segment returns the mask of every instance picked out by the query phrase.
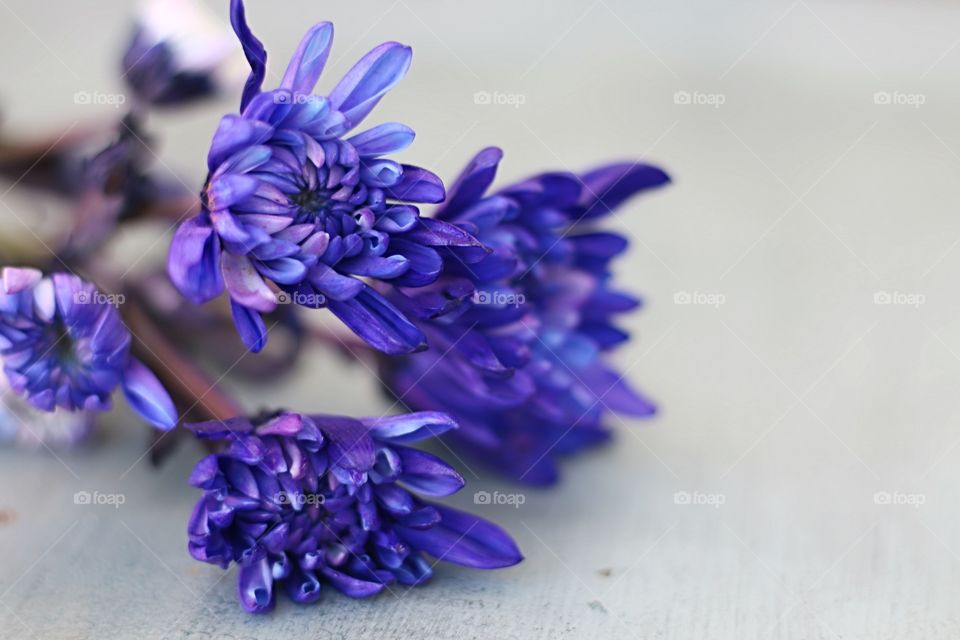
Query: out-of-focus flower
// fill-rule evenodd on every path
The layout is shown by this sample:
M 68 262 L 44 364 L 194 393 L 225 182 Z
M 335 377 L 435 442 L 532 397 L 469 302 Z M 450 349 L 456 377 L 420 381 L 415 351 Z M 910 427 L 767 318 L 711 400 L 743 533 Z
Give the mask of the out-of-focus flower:
M 93 413 L 85 410 L 72 411 L 56 408 L 51 411 L 42 411 L 35 408 L 13 391 L 5 377 L 0 376 L 0 441 L 13 443 L 28 448 L 50 447 L 55 448 L 69 448 L 86 440 L 93 431 Z
M 403 287 L 422 287 L 438 277 L 446 251 L 476 252 L 480 244 L 461 228 L 439 221 L 421 219 L 414 203 L 443 201 L 445 191 L 440 179 L 426 169 L 400 164 L 383 156 L 407 148 L 415 133 L 403 124 L 387 123 L 345 138 L 407 72 L 412 55 L 410 48 L 394 42 L 384 43 L 364 56 L 325 97 L 311 94 L 327 60 L 334 32 L 331 23 L 316 24 L 301 41 L 277 89 L 262 92 L 266 53 L 245 22 L 242 1 L 232 0 L 231 19 L 252 68 L 237 115 L 224 116 L 214 136 L 208 158 L 209 176 L 202 194 L 202 213 L 179 226 L 172 243 L 167 267 L 172 280 L 187 298 L 201 304 L 228 290 L 235 321 L 245 344 L 255 352 L 264 346 L 268 331 L 260 314 L 274 310 L 278 304 L 293 303 L 312 308 L 326 307 L 372 347 L 391 354 L 412 352 L 425 347 L 424 336 L 407 317 L 364 280 L 387 282 Z
M 177 415 L 173 402 L 154 374 L 130 354 L 131 336 L 114 305 L 118 301 L 99 291 L 95 286 L 71 274 L 55 273 L 47 277 L 34 268 L 3 268 L 0 296 L 0 358 L 11 388 L 39 410 L 52 411 L 57 407 L 69 411 L 105 411 L 111 409 L 111 394 L 120 385 L 129 403 L 138 414 L 156 427 L 168 429 L 176 425 Z
M 639 306 L 639 300 L 612 287 L 609 262 L 627 247 L 628 241 L 618 234 L 594 230 L 593 221 L 612 212 L 631 195 L 668 183 L 668 176 L 657 167 L 636 163 L 607 165 L 579 176 L 564 172 L 541 174 L 485 197 L 503 153 L 493 147 L 481 151 L 463 172 L 436 218 L 468 229 L 493 251 L 473 265 L 449 258 L 437 286 L 447 294 L 438 298 L 435 317 L 423 319 L 420 324 L 434 349 L 399 360 L 382 358 L 384 377 L 391 392 L 414 410 L 447 410 L 462 427 L 450 436 L 467 452 L 516 479 L 536 484 L 549 484 L 557 480 L 556 458 L 609 438 L 603 419 L 608 411 L 637 416 L 651 415 L 655 408 L 605 362 L 605 353 L 629 337 L 611 323 L 616 315 Z M 395 296 L 403 308 L 405 296 Z
M 407 489 L 431 496 L 447 496 L 464 486 L 462 477 L 438 457 L 404 445 L 439 434 L 455 426 L 447 415 L 429 412 L 381 418 L 312 417 L 284 411 L 256 424 L 244 418 L 187 425 L 201 437 L 226 440 L 227 448 L 198 462 L 190 482 L 204 491 L 188 523 L 189 550 L 196 559 L 226 567 L 232 562 L 239 565 L 238 594 L 243 608 L 256 614 L 273 608 L 278 585 L 283 587 L 290 598 L 301 603 L 317 601 L 324 583 L 353 598 L 370 597 L 392 584 L 419 585 L 432 576 L 431 566 L 423 555 L 473 568 L 490 569 L 514 565 L 523 558 L 512 539 L 501 528 L 475 516 L 423 500 Z
M 199 0 L 146 0 L 136 19 L 133 35 L 122 60 L 123 77 L 138 98 L 152 105 L 180 105 L 210 96 L 229 85 L 232 77 L 242 77 L 237 73 L 234 43 L 232 35 Z

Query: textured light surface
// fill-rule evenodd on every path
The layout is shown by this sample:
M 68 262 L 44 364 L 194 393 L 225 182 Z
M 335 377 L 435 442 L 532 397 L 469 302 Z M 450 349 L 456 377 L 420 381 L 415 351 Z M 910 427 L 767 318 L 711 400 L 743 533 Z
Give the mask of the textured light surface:
M 955 596 L 960 585 L 956 387 L 960 381 L 957 271 L 960 267 L 960 130 L 955 119 L 960 98 L 960 10 L 945 3 L 798 3 L 494 2 L 477 5 L 414 2 L 322 3 L 306 0 L 278 7 L 253 2 L 248 12 L 275 60 L 286 62 L 306 26 L 321 18 L 337 22 L 339 44 L 326 72 L 337 78 L 360 53 L 388 38 L 412 44 L 416 52 L 411 74 L 378 108 L 378 117 L 407 123 L 419 132 L 410 162 L 458 168 L 482 146 L 499 143 L 506 151 L 501 176 L 505 182 L 549 167 L 577 169 L 644 151 L 669 171 L 675 183 L 619 216 L 636 244 L 619 271 L 648 304 L 627 322 L 639 338 L 623 349 L 618 362 L 663 410 L 654 421 L 616 426 L 617 444 L 566 464 L 562 483 L 553 493 L 524 492 L 524 505 L 474 505 L 475 490 L 511 494 L 518 489 L 464 474 L 469 488 L 450 503 L 496 521 L 514 533 L 527 559 L 515 569 L 484 574 L 439 565 L 437 580 L 425 588 L 355 602 L 331 593 L 321 608 L 280 603 L 274 616 L 252 619 L 235 606 L 233 574 L 198 565 L 185 553 L 184 520 L 196 496 L 184 481 L 201 451 L 187 448 L 157 474 L 140 459 L 147 443 L 122 424 L 99 451 L 60 456 L 79 479 L 53 457 L 0 454 L 0 637 L 53 638 L 275 637 L 628 638 L 956 638 L 960 632 Z M 59 121 L 62 108 L 87 117 L 98 110 L 71 102 L 76 91 L 117 90 L 112 64 L 126 34 L 122 2 L 61 4 L 54 22 L 46 5 L 5 0 L 0 28 L 9 55 L 0 60 L 7 117 L 18 126 Z M 306 410 L 363 415 L 378 401 L 375 380 L 360 366 L 331 377 L 339 358 L 320 354 L 301 379 L 248 397 Z M 202 175 L 206 147 L 222 107 L 156 119 L 167 138 L 162 158 L 183 175 Z M 123 506 L 73 505 L 77 490 L 125 493 Z M 721 107 L 674 104 L 676 91 L 724 94 Z M 874 104 L 877 92 L 925 95 L 923 106 Z M 521 106 L 474 103 L 478 91 L 525 95 Z M 925 295 L 925 305 L 874 304 L 876 292 Z M 674 304 L 675 293 L 725 295 L 724 305 Z M 876 492 L 889 492 L 893 501 L 924 495 L 921 506 L 875 504 Z M 720 507 L 674 503 L 684 490 L 692 502 L 725 499 Z

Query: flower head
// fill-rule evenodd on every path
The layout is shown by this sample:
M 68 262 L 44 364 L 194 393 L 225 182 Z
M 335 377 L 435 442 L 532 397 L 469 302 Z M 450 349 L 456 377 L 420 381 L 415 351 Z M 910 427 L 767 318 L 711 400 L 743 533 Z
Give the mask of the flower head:
M 215 94 L 222 84 L 231 84 L 223 78 L 230 75 L 233 37 L 202 4 L 193 0 L 147 0 L 138 15 L 133 34 L 122 59 L 123 77 L 138 98 L 150 104 L 163 106 L 185 104 Z
M 133 409 L 147 421 L 160 428 L 171 428 L 177 423 L 177 414 L 172 401 L 154 374 L 130 354 L 131 336 L 112 301 L 93 285 L 72 274 L 55 273 L 45 278 L 38 270 L 26 268 L 3 268 L 0 296 L 0 357 L 12 391 L 25 397 L 32 406 L 43 411 L 52 411 L 57 407 L 69 411 L 105 411 L 111 409 L 111 394 L 120 385 Z
M 471 453 L 515 478 L 540 485 L 556 481 L 555 457 L 604 440 L 609 436 L 603 420 L 608 411 L 640 416 L 652 414 L 654 407 L 635 391 L 605 361 L 605 353 L 629 337 L 611 323 L 617 314 L 637 307 L 640 301 L 611 287 L 610 260 L 626 248 L 628 241 L 618 234 L 596 230 L 592 224 L 635 193 L 667 183 L 669 177 L 657 167 L 636 163 L 608 165 L 579 176 L 565 172 L 544 173 L 487 196 L 502 154 L 496 147 L 480 151 L 459 178 L 436 218 L 471 230 L 492 251 L 473 265 L 448 259 L 438 284 L 444 288 L 446 305 L 437 305 L 435 317 L 424 318 L 419 325 L 436 349 L 398 361 L 382 360 L 389 389 L 414 410 L 447 410 L 462 426 L 452 437 Z M 405 305 L 406 296 L 397 295 L 398 304 Z
M 442 497 L 458 491 L 465 483 L 458 473 L 437 457 L 405 445 L 440 433 L 455 426 L 446 415 L 431 412 L 382 418 L 350 418 L 281 412 L 256 424 L 244 418 L 187 425 L 201 437 L 226 440 L 227 448 L 198 462 L 190 482 L 205 491 L 195 508 L 188 527 L 190 553 L 197 559 L 227 567 L 231 562 L 239 565 L 238 596 L 245 610 L 256 613 L 272 609 L 279 585 L 295 601 L 303 603 L 317 601 L 324 583 L 351 597 L 370 597 L 392 584 L 419 585 L 431 577 L 431 565 L 423 555 L 474 568 L 492 569 L 514 565 L 522 558 L 512 539 L 500 528 L 478 517 L 423 500 L 411 492 Z
M 325 97 L 311 94 L 327 60 L 334 32 L 331 23 L 318 23 L 304 36 L 276 90 L 262 91 L 266 52 L 247 27 L 241 1 L 232 0 L 231 19 L 251 67 L 239 114 L 224 116 L 214 136 L 208 157 L 209 176 L 202 194 L 202 212 L 176 230 L 168 261 L 169 274 L 182 293 L 197 304 L 214 298 L 227 288 L 239 333 L 248 347 L 256 352 L 266 343 L 267 331 L 261 314 L 275 309 L 277 304 L 291 302 L 312 308 L 327 307 L 371 346 L 387 353 L 406 353 L 424 348 L 424 337 L 408 318 L 363 279 L 385 281 L 403 287 L 420 287 L 435 281 L 442 266 L 442 251 L 480 246 L 473 237 L 453 225 L 420 219 L 415 203 L 443 201 L 444 186 L 432 172 L 383 157 L 409 146 L 415 134 L 406 126 L 390 122 L 345 138 L 405 74 L 411 61 L 411 48 L 390 41 L 365 55 Z

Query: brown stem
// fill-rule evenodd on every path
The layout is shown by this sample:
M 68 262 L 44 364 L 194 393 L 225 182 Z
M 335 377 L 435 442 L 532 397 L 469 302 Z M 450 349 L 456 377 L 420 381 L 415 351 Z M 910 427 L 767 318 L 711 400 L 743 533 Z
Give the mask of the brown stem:
M 183 355 L 162 333 L 142 308 L 135 303 L 122 305 L 123 315 L 135 339 L 131 348 L 136 356 L 146 363 L 162 382 L 184 411 L 188 413 L 201 415 L 207 419 L 223 421 L 246 413 L 238 403 L 225 392 L 188 358 Z

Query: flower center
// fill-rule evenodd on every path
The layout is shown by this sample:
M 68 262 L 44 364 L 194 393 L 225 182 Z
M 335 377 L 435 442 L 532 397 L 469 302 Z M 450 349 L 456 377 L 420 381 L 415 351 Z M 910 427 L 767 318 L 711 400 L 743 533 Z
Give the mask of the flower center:
M 324 212 L 324 209 L 328 201 L 327 195 L 320 190 L 310 190 L 304 189 L 292 197 L 291 201 L 298 207 L 301 214 L 318 215 Z

